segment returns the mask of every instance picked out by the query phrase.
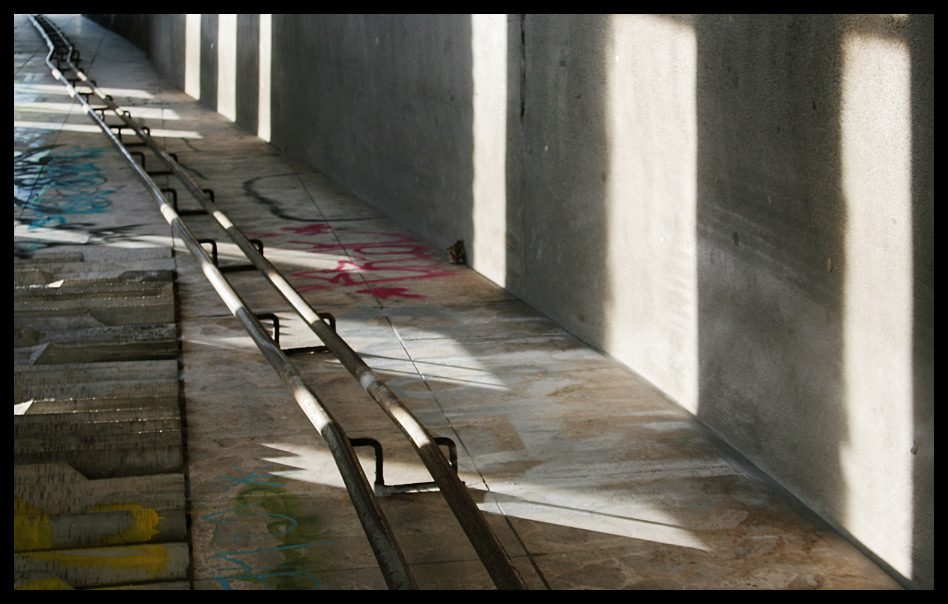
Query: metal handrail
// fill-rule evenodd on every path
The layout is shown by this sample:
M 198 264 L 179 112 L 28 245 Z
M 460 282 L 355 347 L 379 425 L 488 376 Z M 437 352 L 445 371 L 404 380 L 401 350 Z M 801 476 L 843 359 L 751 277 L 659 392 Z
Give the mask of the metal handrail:
M 329 327 L 277 269 L 270 263 L 177 163 L 133 120 L 128 112 L 122 112 L 110 97 L 104 94 L 76 67 L 72 66 L 76 73 L 110 109 L 162 160 L 209 215 L 213 216 L 230 238 L 344 366 L 408 438 L 431 475 L 495 584 L 499 589 L 526 589 L 525 584 L 514 567 L 507 553 L 494 535 L 470 494 L 438 446 L 436 439 L 351 347 Z
M 388 586 L 393 589 L 413 589 L 417 587 L 406 560 L 397 543 L 392 530 L 381 509 L 348 438 L 344 431 L 305 382 L 302 376 L 276 344 L 212 261 L 174 209 L 145 171 L 140 167 L 104 121 L 81 96 L 51 59 L 56 47 L 44 28 L 34 16 L 30 15 L 31 21 L 51 49 L 45 60 L 56 79 L 62 81 L 71 96 L 79 101 L 90 118 L 96 123 L 143 183 L 146 189 L 158 202 L 162 215 L 199 263 L 204 274 L 233 315 L 241 324 L 276 371 L 310 421 L 327 442 L 379 564 Z M 70 44 L 68 63 L 78 76 L 81 72 L 76 66 L 71 64 L 72 48 Z M 79 76 L 85 83 L 89 80 L 83 75 Z

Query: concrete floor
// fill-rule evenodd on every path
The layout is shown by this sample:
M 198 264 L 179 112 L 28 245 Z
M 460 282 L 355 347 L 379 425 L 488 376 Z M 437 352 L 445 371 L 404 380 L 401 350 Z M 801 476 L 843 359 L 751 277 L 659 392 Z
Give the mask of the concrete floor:
M 87 21 L 56 19 L 81 48 L 89 73 L 152 130 L 243 231 L 265 242 L 266 255 L 318 310 L 335 314 L 339 331 L 432 431 L 458 443 L 460 474 L 529 587 L 537 589 L 890 589 L 899 585 L 844 538 L 803 509 L 720 444 L 688 415 L 630 370 L 601 355 L 467 267 L 449 265 L 447 251 L 434 249 L 310 168 L 293 161 L 161 81 L 138 50 Z M 326 446 L 180 244 L 160 222 L 158 211 L 105 149 L 94 160 L 108 176 L 99 188 L 108 210 L 83 216 L 84 247 L 173 247 L 180 308 L 181 377 L 186 429 L 194 589 L 381 588 L 385 585 Z M 490 589 L 491 581 L 438 493 L 386 497 L 382 503 L 421 587 L 428 589 Z M 428 481 L 427 473 L 399 432 L 338 363 L 324 354 L 296 358 L 311 386 L 352 437 L 373 436 L 385 445 L 387 483 Z M 57 104 L 69 103 L 34 58 L 15 69 L 15 139 L 30 133 L 28 123 L 63 119 Z M 283 347 L 319 344 L 255 271 L 228 273 L 233 285 L 255 311 L 279 314 Z M 188 219 L 197 236 L 218 238 L 223 265 L 240 263 L 236 250 L 206 216 Z M 70 146 L 100 149 L 108 145 L 99 133 L 59 131 Z M 39 44 L 15 19 L 15 47 L 22 56 Z M 75 248 L 62 240 L 58 246 L 32 250 L 35 255 Z M 362 461 L 370 481 L 375 473 L 368 455 Z M 98 225 L 122 236 L 94 236 Z M 67 124 L 92 124 L 76 115 Z

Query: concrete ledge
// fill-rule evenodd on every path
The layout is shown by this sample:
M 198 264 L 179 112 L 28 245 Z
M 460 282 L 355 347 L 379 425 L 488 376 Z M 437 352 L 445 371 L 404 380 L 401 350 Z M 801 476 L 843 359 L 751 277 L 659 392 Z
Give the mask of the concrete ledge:
M 23 553 L 14 555 L 14 589 L 33 589 L 38 581 L 62 584 L 75 588 L 98 586 L 118 586 L 156 581 L 186 580 L 189 561 L 188 545 L 183 542 L 161 545 L 141 545 L 121 547 L 96 548 Z

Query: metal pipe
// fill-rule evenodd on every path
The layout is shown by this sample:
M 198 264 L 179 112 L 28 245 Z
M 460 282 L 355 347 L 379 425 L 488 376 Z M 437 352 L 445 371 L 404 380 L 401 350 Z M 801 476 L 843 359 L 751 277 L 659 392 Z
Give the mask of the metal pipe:
M 336 357 L 372 398 L 395 423 L 411 442 L 482 561 L 498 589 L 527 589 L 503 547 L 494 535 L 476 504 L 434 441 L 434 437 L 393 392 L 349 345 L 320 319 L 319 314 L 292 286 L 276 267 L 269 262 L 178 164 L 145 133 L 132 118 L 119 110 L 109 98 L 99 95 L 116 113 L 149 147 L 153 152 L 166 162 L 172 172 L 199 203 L 218 223 L 230 238 Z
M 500 589 L 527 589 L 505 550 L 496 538 L 476 504 L 434 441 L 434 437 L 384 382 L 342 338 L 319 318 L 319 314 L 269 261 L 265 259 L 245 236 L 193 181 L 190 176 L 126 115 L 120 114 L 124 122 L 134 129 L 152 150 L 168 164 L 171 170 L 182 182 L 191 194 L 225 231 L 230 238 L 289 304 L 301 318 L 408 438 L 439 488 L 442 494 L 485 566 L 495 585 Z
M 73 98 L 78 100 L 92 120 L 96 123 L 143 183 L 146 189 L 157 201 L 163 216 L 201 266 L 202 271 L 234 316 L 242 325 L 282 380 L 311 422 L 327 442 L 388 585 L 391 589 L 412 589 L 417 587 L 406 560 L 395 540 L 394 534 L 382 511 L 346 434 L 308 386 L 301 375 L 267 333 L 210 259 L 193 235 L 146 172 L 137 164 L 124 146 L 73 87 L 52 64 L 50 58 L 54 51 L 54 44 L 36 19 L 31 15 L 31 20 L 51 49 L 46 61 L 56 79 L 61 80 Z
M 371 397 L 395 423 L 411 442 L 482 561 L 498 589 L 527 589 L 505 550 L 493 534 L 481 512 L 435 442 L 434 437 L 390 389 L 350 346 L 321 320 L 317 311 L 299 294 L 279 271 L 270 263 L 191 178 L 131 117 L 128 112 L 121 112 L 111 98 L 101 93 L 97 87 L 90 85 L 94 93 L 162 160 L 209 215 L 213 216 L 228 236 L 340 361 Z M 73 68 L 84 82 L 90 82 L 74 65 Z

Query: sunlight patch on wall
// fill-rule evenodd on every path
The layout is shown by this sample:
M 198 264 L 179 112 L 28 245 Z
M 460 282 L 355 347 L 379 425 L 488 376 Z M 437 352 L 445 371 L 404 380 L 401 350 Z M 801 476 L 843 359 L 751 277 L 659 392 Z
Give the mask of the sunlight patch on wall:
M 269 143 L 271 139 L 271 72 L 272 50 L 272 14 L 259 14 L 259 21 L 258 81 L 258 136 Z
M 232 121 L 236 121 L 236 83 L 237 61 L 237 14 L 218 14 L 218 32 L 217 49 L 218 55 L 217 80 L 217 111 L 225 117 Z
M 201 14 L 186 14 L 185 50 L 185 93 L 196 99 L 200 99 L 201 63 Z
M 471 15 L 473 101 L 473 154 L 472 213 L 474 235 L 469 251 L 473 265 L 479 272 L 501 286 L 506 286 L 506 232 L 507 228 L 506 169 L 507 44 L 507 14 L 481 15 Z
M 842 510 L 848 531 L 906 576 L 911 576 L 913 403 L 912 348 L 912 240 L 910 62 L 905 42 L 855 32 L 844 37 L 841 107 L 842 182 L 846 201 L 844 332 L 844 369 L 846 414 L 850 438 L 841 443 L 841 460 L 847 494 L 847 508 Z
M 608 147 L 603 176 L 606 183 L 605 207 L 607 298 L 604 302 L 604 346 L 606 351 L 639 372 L 690 411 L 696 411 L 698 397 L 696 215 L 697 186 L 696 39 L 693 25 L 656 16 L 612 16 L 610 36 L 604 52 L 606 85 L 604 129 Z

